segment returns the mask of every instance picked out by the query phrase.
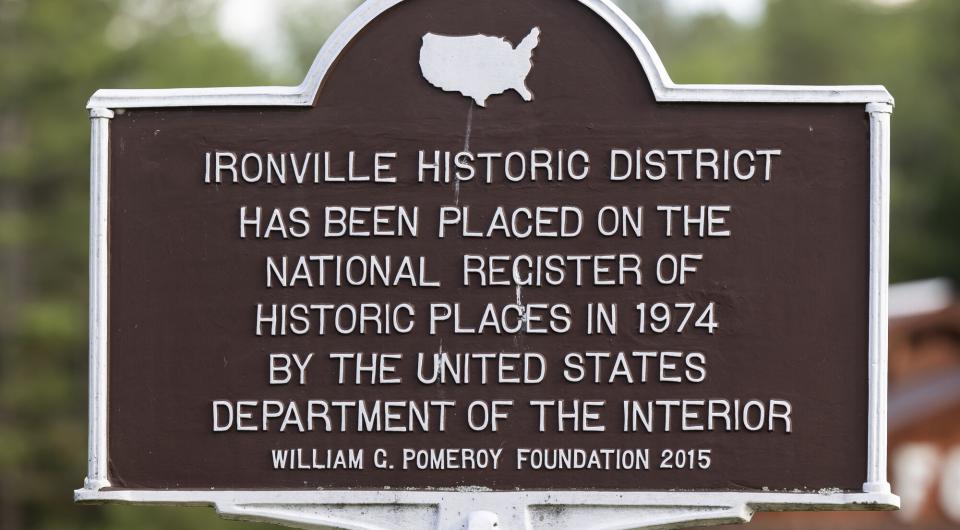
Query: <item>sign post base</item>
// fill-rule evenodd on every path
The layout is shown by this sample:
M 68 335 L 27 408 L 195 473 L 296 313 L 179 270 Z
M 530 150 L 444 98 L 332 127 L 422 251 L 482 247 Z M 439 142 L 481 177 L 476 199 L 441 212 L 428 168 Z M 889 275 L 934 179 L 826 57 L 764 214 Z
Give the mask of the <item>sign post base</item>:
M 469 512 L 446 506 L 429 509 L 425 507 L 369 506 L 358 507 L 302 506 L 277 505 L 217 506 L 218 513 L 225 518 L 257 522 L 269 522 L 307 530 L 399 530 L 403 528 L 417 528 L 441 530 L 574 530 L 605 529 L 632 530 L 653 529 L 663 530 L 705 526 L 745 523 L 750 521 L 754 512 L 745 505 L 733 506 L 643 506 L 621 507 L 599 506 L 546 506 L 510 507 L 503 517 L 494 511 L 480 510 Z
M 307 530 L 405 530 L 410 528 L 429 530 L 669 530 L 702 526 L 746 523 L 759 511 L 893 510 L 899 508 L 899 497 L 888 493 L 828 492 L 790 494 L 779 492 L 704 492 L 693 497 L 684 492 L 584 492 L 398 491 L 392 490 L 339 492 L 309 491 L 175 491 L 87 490 L 76 491 L 76 501 L 86 503 L 118 502 L 187 505 L 207 504 L 214 506 L 221 516 L 230 519 L 272 523 Z

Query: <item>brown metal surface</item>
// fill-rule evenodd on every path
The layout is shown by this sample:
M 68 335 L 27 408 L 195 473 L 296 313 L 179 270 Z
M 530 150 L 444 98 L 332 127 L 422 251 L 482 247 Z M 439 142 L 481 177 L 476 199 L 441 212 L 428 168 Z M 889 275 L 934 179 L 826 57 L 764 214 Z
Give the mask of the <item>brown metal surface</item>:
M 306 109 L 198 109 L 130 110 L 112 120 L 110 192 L 110 464 L 112 485 L 127 488 L 436 488 L 662 490 L 861 489 L 866 469 L 867 356 L 868 122 L 862 105 L 657 104 L 630 48 L 599 18 L 578 3 L 558 0 L 417 0 L 404 3 L 373 22 L 347 50 L 324 83 L 314 107 Z M 651 261 L 664 252 L 703 252 L 705 260 L 687 287 L 660 287 L 651 279 L 641 288 L 524 288 L 524 302 L 618 303 L 626 310 L 643 301 L 717 301 L 720 329 L 717 334 L 591 337 L 579 331 L 564 335 L 428 336 L 422 324 L 413 335 L 258 338 L 253 334 L 256 303 L 414 303 L 422 314 L 432 301 L 462 302 L 472 322 L 485 303 L 514 303 L 515 288 L 458 288 L 460 255 L 465 254 L 637 253 Z M 324 448 L 481 448 L 556 447 L 713 449 L 713 467 L 705 471 L 422 471 L 275 471 L 270 467 L 270 448 Z M 469 433 L 458 410 L 446 433 L 211 433 L 210 402 L 216 399 L 388 399 L 517 399 L 510 421 L 497 433 Z M 732 205 L 731 239 L 661 238 L 662 224 L 652 216 L 642 240 L 585 236 L 572 240 L 436 240 L 435 209 L 458 202 L 487 217 L 492 207 L 578 206 L 588 213 L 604 205 L 654 207 L 659 204 Z M 402 386 L 338 386 L 334 370 L 314 370 L 307 387 L 271 387 L 267 383 L 268 352 L 436 352 L 540 352 L 553 361 L 544 384 L 420 386 L 410 360 L 401 365 Z M 421 77 L 416 60 L 424 33 L 501 35 L 517 43 L 535 24 L 543 30 L 528 83 L 536 98 L 529 104 L 512 92 L 489 99 L 487 109 L 473 108 L 469 99 L 433 88 Z M 204 185 L 204 153 L 215 150 L 270 152 L 330 151 L 341 154 L 336 169 L 342 172 L 345 152 L 355 149 L 366 172 L 374 151 L 397 151 L 398 185 L 330 184 L 295 186 Z M 240 241 L 237 220 L 239 206 L 289 207 L 389 205 L 420 206 L 424 237 Z M 468 137 L 471 151 L 583 148 L 592 155 L 594 175 L 583 182 L 496 184 L 435 185 L 415 183 L 417 149 L 462 150 Z M 617 433 L 620 399 L 788 399 L 794 404 L 794 433 Z M 610 182 L 604 179 L 610 148 L 782 148 L 772 182 Z M 286 254 L 426 255 L 443 289 L 392 288 L 265 289 L 263 258 Z M 567 384 L 560 377 L 560 360 L 567 351 L 702 351 L 708 357 L 708 379 L 702 384 Z M 540 434 L 528 399 L 606 399 L 611 405 L 608 433 Z

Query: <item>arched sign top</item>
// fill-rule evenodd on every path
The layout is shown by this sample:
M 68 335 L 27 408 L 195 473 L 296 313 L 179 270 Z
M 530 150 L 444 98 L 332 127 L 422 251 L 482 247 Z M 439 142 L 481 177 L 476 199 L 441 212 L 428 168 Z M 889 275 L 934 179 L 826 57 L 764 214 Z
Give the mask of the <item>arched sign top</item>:
M 341 23 L 321 48 L 302 83 L 297 86 L 208 88 L 164 89 L 107 89 L 97 91 L 88 102 L 87 109 L 112 109 L 168 107 L 254 106 L 311 106 L 315 101 L 320 89 L 334 65 L 352 42 L 369 24 L 395 6 L 412 0 L 367 0 Z M 882 86 L 823 86 L 679 84 L 673 82 L 651 42 L 634 22 L 610 0 L 570 0 L 580 2 L 608 23 L 632 49 L 648 80 L 657 102 L 734 103 L 834 103 L 894 104 L 893 96 Z

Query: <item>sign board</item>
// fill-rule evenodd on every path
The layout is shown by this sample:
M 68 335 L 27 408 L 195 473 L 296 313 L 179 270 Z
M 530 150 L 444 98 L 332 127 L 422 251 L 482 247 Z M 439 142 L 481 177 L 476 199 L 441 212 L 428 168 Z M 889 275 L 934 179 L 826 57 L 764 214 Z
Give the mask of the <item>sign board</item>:
M 892 99 L 882 87 L 683 86 L 672 83 L 649 42 L 625 15 L 606 0 L 370 0 L 332 35 L 300 87 L 102 91 L 93 96 L 90 469 L 77 500 L 211 504 L 226 516 L 284 522 L 305 527 L 384 528 L 660 528 L 748 520 L 753 511 L 767 509 L 890 509 L 899 504 L 886 482 L 885 422 L 888 130 Z

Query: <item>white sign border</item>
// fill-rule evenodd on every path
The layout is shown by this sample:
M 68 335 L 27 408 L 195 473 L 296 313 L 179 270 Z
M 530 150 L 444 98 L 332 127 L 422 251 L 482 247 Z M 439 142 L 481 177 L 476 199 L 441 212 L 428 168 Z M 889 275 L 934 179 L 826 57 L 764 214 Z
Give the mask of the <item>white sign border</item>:
M 87 503 L 113 502 L 212 505 L 225 517 L 276 522 L 306 528 L 336 528 L 368 530 L 409 527 L 482 530 L 496 528 L 503 530 L 546 528 L 564 529 L 601 528 L 606 529 L 673 528 L 749 521 L 755 511 L 897 509 L 900 499 L 892 494 L 887 479 L 887 302 L 889 239 L 890 118 L 894 100 L 883 86 L 677 85 L 671 80 L 655 50 L 640 29 L 611 0 L 578 0 L 610 24 L 632 48 L 646 74 L 657 102 L 863 104 L 870 120 L 870 189 L 869 344 L 868 463 L 862 492 L 823 491 L 814 493 L 750 492 L 671 492 L 533 491 L 497 492 L 467 489 L 452 491 L 395 490 L 327 491 L 124 490 L 111 488 L 108 471 L 108 236 L 109 125 L 116 112 L 131 108 L 262 106 L 311 106 L 328 72 L 342 51 L 373 19 L 405 0 L 367 0 L 338 27 L 321 49 L 302 84 L 294 87 L 264 87 L 97 91 L 88 103 L 92 124 L 91 144 L 89 392 L 89 444 L 88 473 L 83 488 L 75 492 L 75 501 Z

